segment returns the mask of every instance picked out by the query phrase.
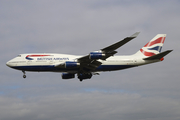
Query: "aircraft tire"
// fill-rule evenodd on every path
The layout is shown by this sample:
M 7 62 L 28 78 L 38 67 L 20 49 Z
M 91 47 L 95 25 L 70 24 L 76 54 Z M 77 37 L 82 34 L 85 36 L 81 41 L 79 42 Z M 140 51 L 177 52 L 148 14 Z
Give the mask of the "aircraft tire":
M 23 78 L 26 78 L 26 75 L 23 75 Z

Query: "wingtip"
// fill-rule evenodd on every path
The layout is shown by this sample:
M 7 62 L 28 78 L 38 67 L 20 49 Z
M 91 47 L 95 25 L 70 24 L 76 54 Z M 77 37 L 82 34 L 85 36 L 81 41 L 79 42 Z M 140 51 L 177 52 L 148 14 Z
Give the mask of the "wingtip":
M 174 50 L 168 50 L 164 52 L 166 53 L 166 55 L 173 51 Z
M 170 52 L 169 53 L 173 51 L 174 50 L 166 50 Z
M 134 37 L 134 38 L 138 36 L 140 32 L 137 32 L 135 33 L 131 36 L 129 37 Z

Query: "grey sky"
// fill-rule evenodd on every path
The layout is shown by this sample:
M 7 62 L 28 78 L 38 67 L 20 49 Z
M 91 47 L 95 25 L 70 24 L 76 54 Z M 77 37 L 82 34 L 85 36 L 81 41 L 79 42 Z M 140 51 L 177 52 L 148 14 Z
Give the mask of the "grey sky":
M 179 16 L 180 6 L 180 1 L 176 0 L 169 1 L 167 0 L 154 0 L 148 1 L 140 0 L 136 1 L 128 0 L 85 0 L 68 1 L 62 0 L 34 0 L 28 1 L 18 0 L 14 1 L 6 0 L 0 0 L 0 54 L 2 55 L 0 63 L 1 67 L 0 72 L 0 120 L 55 120 L 115 120 L 119 119 L 126 120 L 180 120 L 180 80 L 179 53 L 180 49 L 179 44 L 180 14 Z M 119 49 L 117 55 L 126 55 L 135 53 L 151 39 L 157 34 L 162 33 L 167 35 L 162 51 L 171 49 L 175 50 L 164 58 L 166 59 L 162 62 L 125 70 L 112 72 L 101 73 L 101 76 L 93 76 L 92 79 L 81 82 L 78 79 L 66 80 L 61 79 L 60 73 L 37 73 L 27 72 L 27 79 L 22 78 L 23 72 L 8 68 L 4 63 L 21 53 L 38 53 L 43 52 L 85 55 L 92 51 L 105 47 L 139 31 L 141 32 L 137 38 L 125 45 Z

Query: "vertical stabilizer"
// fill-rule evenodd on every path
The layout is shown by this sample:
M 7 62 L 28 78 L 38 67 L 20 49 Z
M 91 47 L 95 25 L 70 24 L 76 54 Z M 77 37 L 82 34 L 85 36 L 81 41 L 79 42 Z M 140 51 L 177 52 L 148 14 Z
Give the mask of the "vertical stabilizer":
M 166 37 L 166 34 L 157 34 L 153 39 L 148 42 L 145 46 L 138 51 L 135 55 L 139 57 L 148 57 L 153 56 L 161 52 L 162 47 Z

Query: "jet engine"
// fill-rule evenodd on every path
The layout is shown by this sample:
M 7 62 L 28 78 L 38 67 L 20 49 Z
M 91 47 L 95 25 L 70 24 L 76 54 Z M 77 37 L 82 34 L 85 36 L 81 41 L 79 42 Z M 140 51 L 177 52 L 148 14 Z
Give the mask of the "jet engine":
M 62 73 L 62 79 L 68 79 L 75 78 L 75 74 L 69 73 Z
M 106 55 L 104 54 L 103 53 L 99 51 L 94 51 L 96 52 L 90 52 L 89 57 L 91 59 L 101 59 Z
M 80 66 L 80 63 L 68 61 L 66 62 L 65 63 L 65 68 L 76 68 Z

